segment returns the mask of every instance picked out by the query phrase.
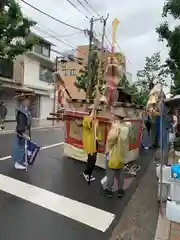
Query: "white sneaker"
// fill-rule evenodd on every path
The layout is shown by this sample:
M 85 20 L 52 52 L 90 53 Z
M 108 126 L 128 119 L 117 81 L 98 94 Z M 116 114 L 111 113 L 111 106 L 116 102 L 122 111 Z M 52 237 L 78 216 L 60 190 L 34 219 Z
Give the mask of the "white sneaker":
M 15 169 L 22 170 L 26 170 L 26 167 L 22 165 L 17 162 L 15 162 L 15 166 L 14 164 Z
M 84 173 L 83 174 L 83 175 L 86 181 L 89 182 L 89 175 L 88 175 Z M 91 174 L 90 181 L 90 182 L 95 181 L 95 176 L 94 178 Z

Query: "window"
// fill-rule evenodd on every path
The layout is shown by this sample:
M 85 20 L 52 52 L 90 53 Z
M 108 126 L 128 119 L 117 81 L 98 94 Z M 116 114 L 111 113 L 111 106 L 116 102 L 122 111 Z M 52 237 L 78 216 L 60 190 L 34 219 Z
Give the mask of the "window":
M 68 69 L 64 69 L 62 70 L 64 74 L 64 76 L 68 76 Z
M 41 54 L 41 45 L 36 44 L 34 47 L 34 51 L 37 53 Z
M 39 79 L 42 81 L 49 82 L 47 83 L 52 83 L 53 81 L 53 74 L 52 76 L 53 71 L 50 69 L 41 65 L 40 66 Z
M 49 47 L 45 46 L 42 46 L 42 54 L 45 56 L 49 57 L 50 55 L 50 51 Z
M 70 76 L 76 76 L 76 69 L 71 69 L 70 72 Z
M 62 68 L 66 68 L 66 64 L 67 66 L 66 62 L 61 61 L 61 66 Z
M 34 51 L 39 54 L 42 54 L 43 56 L 50 57 L 50 46 L 49 45 L 41 44 L 36 44 L 34 47 Z
M 6 59 L 1 59 L 0 62 L 0 77 L 8 78 L 9 79 L 13 79 L 13 72 L 14 68 L 13 61 Z

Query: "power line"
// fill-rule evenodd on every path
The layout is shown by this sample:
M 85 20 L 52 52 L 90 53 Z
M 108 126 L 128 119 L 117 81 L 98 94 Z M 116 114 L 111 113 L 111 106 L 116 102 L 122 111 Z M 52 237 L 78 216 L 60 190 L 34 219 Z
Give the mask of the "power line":
M 85 9 L 85 10 L 91 14 L 91 13 L 87 7 L 79 0 L 76 1 Z
M 84 1 L 92 11 L 98 15 L 98 17 L 102 18 L 102 16 L 96 11 L 92 5 L 90 5 L 90 3 L 87 0 L 84 0 Z M 110 44 L 110 47 L 112 45 L 110 41 L 107 36 L 104 37 L 106 38 L 107 42 Z M 97 33 L 101 37 L 102 35 L 95 29 Z M 108 44 L 107 44 L 108 45 Z M 108 46 L 109 47 L 109 46 Z
M 82 14 L 88 19 L 90 18 L 84 14 L 78 7 L 69 0 L 67 0 L 68 3 L 73 6 L 76 10 Z
M 72 28 L 77 30 L 84 31 L 84 30 L 79 28 L 67 23 L 60 20 L 52 16 L 47 13 L 46 13 L 43 11 L 30 4 L 23 0 L 20 1 L 22 2 L 35 10 L 48 17 L 64 25 Z
M 58 54 L 63 56 L 64 57 L 68 58 L 68 60 L 73 61 L 71 60 L 76 60 L 79 65 L 80 63 L 79 62 L 83 60 L 83 59 L 73 56 L 72 56 L 69 54 L 62 52 L 60 52 L 54 49 L 51 49 L 51 51 Z
M 66 9 L 62 4 L 60 4 L 58 0 L 57 1 L 55 0 L 58 4 L 59 7 L 63 9 L 67 12 L 72 15 L 75 15 L 70 11 L 68 10 L 70 9 Z
M 57 36 L 53 35 L 49 33 L 44 30 L 43 30 L 40 28 L 36 26 L 34 28 L 41 32 L 42 32 L 53 38 L 62 43 L 65 45 L 69 46 L 70 47 L 74 50 L 76 50 L 76 48 L 70 44 L 68 43 L 67 43 L 61 39 Z
M 65 57 L 68 57 L 69 55 L 63 52 L 60 52 L 54 49 L 51 49 L 52 52 L 59 54 Z M 57 47 L 56 44 L 55 47 Z
M 94 12 L 100 17 L 101 17 L 99 13 L 91 6 L 87 0 L 84 0 L 84 2 L 88 5 L 90 9 Z
M 71 43 L 66 40 L 67 41 L 62 41 L 64 40 L 58 38 L 61 36 L 58 37 L 55 32 L 47 27 L 45 27 L 41 24 L 43 27 L 47 29 L 47 31 L 40 28 L 36 26 L 34 28 L 41 32 L 42 32 L 51 37 L 53 37 L 53 38 L 67 46 L 69 46 L 72 50 L 77 51 L 79 51 L 76 47 L 71 45 Z M 87 57 L 87 54 L 84 53 L 84 55 L 83 53 L 84 57 Z M 52 33 L 49 33 L 50 32 Z
M 119 49 L 124 56 L 127 61 L 132 65 L 130 61 L 126 56 L 124 52 L 122 50 L 120 46 L 116 40 L 115 42 L 116 44 Z M 112 44 L 106 35 L 106 38 L 112 47 Z M 109 35 L 112 35 L 108 29 L 107 30 Z
M 51 33 L 55 35 L 54 36 L 61 38 L 63 38 L 73 36 L 80 34 L 82 34 L 82 31 L 79 31 L 67 34 L 63 35 L 58 35 L 56 32 L 45 26 L 43 24 L 37 23 L 39 25 L 45 29 L 51 32 L 53 32 Z M 35 25 L 34 28 L 36 27 Z

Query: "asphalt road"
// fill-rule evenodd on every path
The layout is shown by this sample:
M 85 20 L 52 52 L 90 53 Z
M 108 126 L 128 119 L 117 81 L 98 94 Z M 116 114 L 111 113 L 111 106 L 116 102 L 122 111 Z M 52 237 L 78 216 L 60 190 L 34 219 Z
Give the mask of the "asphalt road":
M 153 151 L 149 151 L 148 154 L 143 152 L 137 162 L 141 165 L 141 169 L 138 173 L 136 178 L 131 178 L 126 176 L 127 189 L 124 198 L 120 200 L 115 195 L 113 199 L 106 199 L 101 193 L 102 192 L 100 181 L 104 176 L 104 170 L 96 168 L 94 174 L 97 180 L 88 186 L 81 175 L 86 164 L 64 157 L 63 154 L 63 145 L 49 148 L 40 152 L 34 165 L 30 167 L 28 172 L 16 171 L 13 167 L 11 159 L 0 161 L 0 235 L 3 240 L 30 240 L 34 239 L 43 240 L 101 240 L 106 240 L 110 237 L 126 206 L 136 189 L 140 180 L 143 176 L 153 155 Z M 63 130 L 52 129 L 42 130 L 33 131 L 33 140 L 42 146 L 45 146 L 63 142 Z M 10 155 L 13 138 L 13 134 L 8 135 L 0 135 L 0 158 Z
M 64 140 L 64 133 L 63 129 L 59 128 L 46 128 L 42 129 L 37 129 L 32 131 L 32 141 L 33 141 L 41 146 L 41 147 L 54 144 L 56 143 L 63 142 Z M 10 134 L 0 134 L 0 158 L 10 155 L 11 155 L 11 151 L 13 142 L 15 135 L 14 133 Z

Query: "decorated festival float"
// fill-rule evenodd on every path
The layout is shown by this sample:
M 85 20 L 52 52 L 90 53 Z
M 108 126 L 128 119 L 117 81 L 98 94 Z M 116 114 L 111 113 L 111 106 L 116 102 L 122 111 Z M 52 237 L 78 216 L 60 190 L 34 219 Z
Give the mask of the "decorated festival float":
M 132 102 L 132 96 L 126 92 L 124 88 L 117 88 L 120 77 L 124 74 L 123 69 L 124 60 L 116 58 L 116 54 L 114 51 L 114 45 L 111 52 L 104 53 L 104 47 L 103 50 L 102 65 L 104 66 L 103 77 L 104 81 L 104 85 L 102 87 L 103 90 L 100 95 L 98 82 L 96 90 L 95 98 L 88 101 L 84 100 L 73 99 L 69 96 L 68 89 L 66 89 L 65 84 L 62 77 L 60 73 L 55 73 L 55 81 L 58 89 L 64 89 L 64 97 L 66 94 L 66 99 L 68 99 L 68 105 L 64 110 L 63 118 L 65 125 L 64 154 L 69 157 L 81 161 L 87 161 L 87 156 L 83 150 L 82 135 L 83 120 L 84 116 L 88 115 L 89 113 L 88 107 L 93 105 L 97 112 L 97 116 L 96 117 L 99 121 L 99 127 L 101 139 L 98 143 L 98 152 L 96 165 L 102 168 L 106 167 L 105 166 L 105 157 L 104 155 L 107 136 L 110 125 L 112 122 L 112 111 L 119 112 L 122 108 L 126 114 L 126 118 L 123 120 L 130 126 L 129 147 L 129 152 L 127 157 L 125 161 L 128 163 L 137 159 L 139 155 L 139 151 L 141 142 L 142 122 L 142 114 L 143 108 L 142 106 L 138 106 Z M 56 119 L 58 118 L 58 114 L 56 114 Z

